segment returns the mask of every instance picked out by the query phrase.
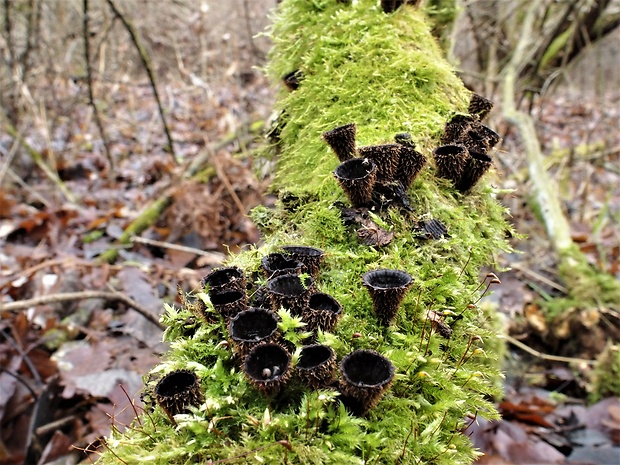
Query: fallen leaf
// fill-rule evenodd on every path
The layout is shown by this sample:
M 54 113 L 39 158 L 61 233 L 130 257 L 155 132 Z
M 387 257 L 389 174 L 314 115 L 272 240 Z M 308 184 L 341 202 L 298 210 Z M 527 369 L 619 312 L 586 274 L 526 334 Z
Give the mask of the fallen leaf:
M 72 449 L 73 440 L 62 432 L 56 429 L 52 437 L 46 445 L 39 460 L 38 465 L 44 465 L 53 461 L 60 457 L 67 455 Z
M 527 304 L 524 310 L 524 315 L 529 325 L 537 332 L 545 335 L 548 331 L 546 320 L 539 306 L 535 304 Z

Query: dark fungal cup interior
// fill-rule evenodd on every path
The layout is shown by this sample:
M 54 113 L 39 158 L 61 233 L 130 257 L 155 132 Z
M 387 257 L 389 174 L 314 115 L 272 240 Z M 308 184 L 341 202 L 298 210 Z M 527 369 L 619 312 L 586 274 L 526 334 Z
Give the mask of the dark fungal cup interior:
M 230 334 L 233 339 L 245 342 L 255 342 L 270 336 L 274 334 L 278 329 L 277 322 L 277 317 L 269 310 L 257 308 L 254 308 L 240 312 L 230 321 Z
M 240 291 L 234 290 L 232 291 L 227 291 L 211 294 L 210 297 L 212 304 L 217 307 L 218 306 L 230 304 L 245 299 L 245 294 Z
M 267 278 L 278 276 L 284 274 L 300 274 L 303 265 L 297 260 L 281 253 L 271 253 L 262 258 L 261 264 L 265 273 Z
M 376 289 L 391 289 L 403 287 L 409 285 L 412 280 L 411 276 L 405 272 L 398 270 L 375 270 L 364 274 L 364 283 Z
M 202 282 L 203 286 L 208 286 L 214 290 L 224 287 L 228 288 L 233 287 L 245 287 L 245 277 L 241 269 L 234 267 L 223 268 L 215 269 L 203 278 Z
M 313 369 L 329 361 L 334 355 L 333 350 L 328 346 L 317 344 L 304 347 L 302 349 L 299 360 L 297 364 L 297 368 L 302 369 Z
M 449 145 L 445 145 L 435 148 L 434 154 L 438 156 L 452 156 L 457 155 L 463 153 L 465 150 L 464 146 L 451 144 Z
M 365 350 L 358 350 L 343 358 L 341 365 L 343 375 L 348 382 L 357 387 L 379 387 L 384 386 L 392 381 L 394 374 L 394 367 L 388 359 L 373 351 Z
M 338 302 L 331 296 L 325 293 L 315 293 L 310 296 L 309 305 L 310 309 L 323 310 L 334 312 L 339 312 L 341 308 Z
M 308 291 L 308 287 L 312 285 L 312 279 L 310 278 L 304 282 L 298 275 L 282 275 L 268 281 L 268 291 L 285 296 L 292 297 L 302 295 Z
M 470 152 L 471 157 L 479 161 L 486 162 L 491 162 L 492 160 L 492 158 L 486 154 L 479 152 Z
M 157 394 L 166 397 L 174 396 L 184 392 L 192 388 L 198 380 L 195 374 L 188 371 L 178 371 L 170 374 L 163 378 L 157 386 Z
M 255 347 L 249 354 L 245 360 L 244 366 L 244 370 L 251 380 L 259 383 L 263 383 L 276 380 L 284 375 L 288 370 L 290 363 L 290 355 L 284 348 L 277 344 L 263 344 Z
M 337 167 L 335 173 L 336 177 L 348 180 L 358 180 L 363 179 L 373 171 L 374 165 L 371 161 L 363 158 L 356 158 L 344 162 Z

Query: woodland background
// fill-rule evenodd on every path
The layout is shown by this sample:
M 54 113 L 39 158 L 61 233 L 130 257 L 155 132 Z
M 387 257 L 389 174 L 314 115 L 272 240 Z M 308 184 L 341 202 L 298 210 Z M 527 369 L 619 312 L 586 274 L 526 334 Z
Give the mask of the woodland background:
M 273 165 L 263 154 L 277 87 L 262 75 L 270 41 L 259 33 L 267 28 L 275 0 L 213 2 L 188 0 L 3 0 L 0 13 L 0 464 L 73 464 L 93 460 L 111 426 L 126 427 L 139 409 L 141 380 L 164 352 L 158 320 L 165 302 L 176 303 L 178 284 L 186 291 L 198 289 L 201 278 L 229 254 L 260 241 L 260 234 L 246 215 L 253 206 L 275 202 L 269 188 Z M 545 170 L 567 226 L 564 231 L 596 272 L 617 281 L 620 277 L 620 52 L 620 2 L 580 0 L 552 1 L 460 0 L 454 29 L 445 2 L 427 1 L 437 19 L 436 32 L 467 86 L 496 102 L 489 126 L 499 129 L 503 142 L 491 181 L 505 190 L 502 199 L 520 236 L 511 239 L 519 253 L 498 257 L 504 270 L 493 270 L 503 282 L 487 300 L 504 318 L 509 343 L 506 358 L 506 398 L 499 406 L 505 420 L 491 426 L 481 419 L 470 430 L 475 444 L 487 453 L 480 463 L 614 463 L 620 442 L 620 405 L 616 396 L 593 394 L 593 364 L 604 350 L 619 367 L 620 297 L 564 308 L 561 315 L 550 313 L 551 304 L 573 294 L 560 272 L 563 256 L 545 218 L 530 201 L 538 183 L 520 126 L 510 119 L 510 101 L 533 122 Z M 506 74 L 515 70 L 515 86 L 507 91 Z M 534 34 L 522 34 L 530 18 Z

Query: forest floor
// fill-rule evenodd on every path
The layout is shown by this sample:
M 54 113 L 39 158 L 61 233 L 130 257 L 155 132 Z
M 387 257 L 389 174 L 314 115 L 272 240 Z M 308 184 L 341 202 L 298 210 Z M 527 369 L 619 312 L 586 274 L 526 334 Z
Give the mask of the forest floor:
M 19 124 L 22 147 L 4 128 L 0 137 L 0 464 L 88 464 L 111 427 L 126 428 L 139 408 L 141 379 L 158 361 L 165 349 L 157 320 L 165 302 L 177 303 L 177 284 L 187 291 L 198 289 L 201 278 L 228 254 L 260 241 L 259 232 L 246 215 L 253 206 L 274 201 L 268 190 L 271 165 L 255 155 L 265 139 L 255 123 L 268 121 L 274 92 L 260 72 L 248 66 L 231 66 L 218 82 L 206 83 L 192 75 L 159 83 L 177 158 L 164 148 L 167 143 L 151 88 L 146 81 L 123 81 L 98 84 L 97 92 L 110 98 L 102 119 L 115 167 L 111 170 L 81 82 L 56 80 L 53 104 L 71 108 L 53 120 L 40 108 L 24 114 Z M 596 309 L 596 323 L 590 309 L 579 309 L 583 324 L 560 338 L 551 338 L 538 303 L 566 293 L 558 278 L 557 262 L 543 228 L 527 204 L 529 186 L 524 157 L 513 131 L 493 113 L 491 120 L 504 138 L 492 183 L 513 191 L 499 199 L 512 211 L 510 220 L 522 238 L 512 238 L 517 253 L 500 257 L 502 285 L 486 301 L 504 316 L 508 333 L 533 353 L 510 344 L 506 362 L 506 398 L 498 404 L 505 420 L 491 424 L 480 418 L 468 428 L 475 444 L 486 454 L 479 463 L 506 464 L 561 463 L 614 463 L 620 442 L 620 404 L 616 397 L 589 403 L 590 364 L 611 336 L 618 342 L 618 309 Z M 558 90 L 532 106 L 549 169 L 557 185 L 574 239 L 593 265 L 620 279 L 620 192 L 620 94 L 589 102 Z M 122 233 L 147 205 L 165 198 L 167 206 L 154 223 L 124 245 L 118 243 Z M 43 172 L 23 150 L 25 144 L 42 155 L 44 164 L 58 174 L 58 179 Z M 572 362 L 553 362 L 532 354 L 536 351 L 573 358 Z M 111 249 L 119 251 L 117 261 L 101 264 L 97 257 Z M 593 326 L 610 328 L 595 338 L 588 331 Z M 200 158 L 199 177 L 186 175 Z M 59 300 L 55 295 L 73 292 L 71 299 Z

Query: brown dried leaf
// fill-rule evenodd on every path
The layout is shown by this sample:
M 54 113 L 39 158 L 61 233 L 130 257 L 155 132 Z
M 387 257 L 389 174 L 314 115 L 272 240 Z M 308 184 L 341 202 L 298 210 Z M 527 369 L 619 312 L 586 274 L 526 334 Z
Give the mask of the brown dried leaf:
M 545 335 L 548 331 L 546 320 L 539 306 L 535 304 L 528 304 L 524 310 L 524 315 L 529 325 L 537 332 Z
M 62 432 L 58 430 L 56 430 L 44 449 L 41 457 L 38 462 L 38 465 L 43 465 L 53 461 L 58 458 L 67 455 L 72 449 L 73 440 Z
M 108 349 L 93 341 L 84 341 L 65 342 L 52 357 L 57 364 L 61 374 L 61 379 L 60 384 L 65 387 L 62 396 L 67 399 L 73 398 L 79 387 L 81 377 L 86 376 L 94 372 L 100 372 L 106 369 L 111 363 L 111 355 Z
M 394 233 L 384 230 L 371 221 L 367 221 L 362 227 L 357 230 L 358 237 L 361 243 L 370 246 L 375 246 L 382 247 L 391 243 L 394 237 Z

